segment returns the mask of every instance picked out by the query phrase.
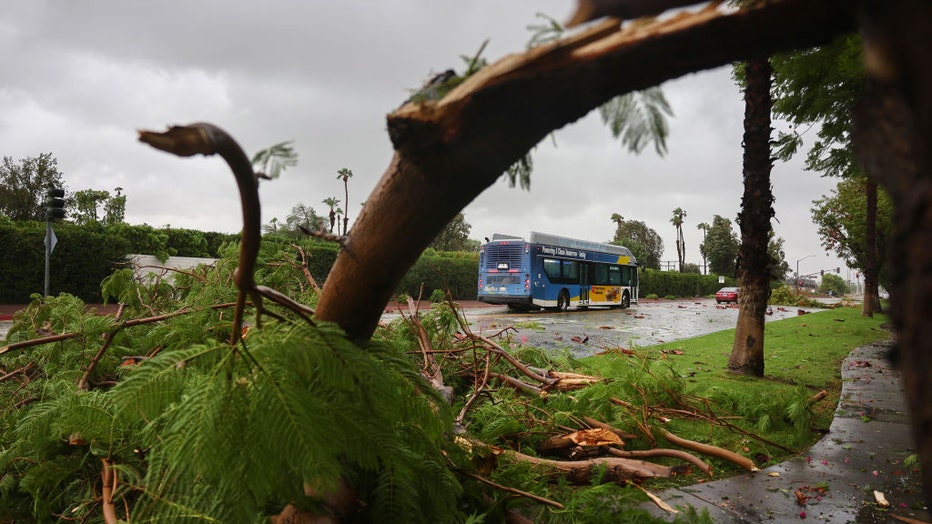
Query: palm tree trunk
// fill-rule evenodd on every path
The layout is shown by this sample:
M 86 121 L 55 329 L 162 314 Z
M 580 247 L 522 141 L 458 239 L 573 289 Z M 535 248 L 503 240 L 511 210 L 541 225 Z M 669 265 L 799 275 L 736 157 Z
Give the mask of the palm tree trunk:
M 741 228 L 742 244 L 739 253 L 738 281 L 740 286 L 739 299 L 739 311 L 733 348 L 728 364 L 729 371 L 758 376 L 764 376 L 764 328 L 766 307 L 769 296 L 770 262 L 767 248 L 773 210 L 773 197 L 770 184 L 770 175 L 772 164 L 770 153 L 771 67 L 767 58 L 750 59 L 746 64 L 745 114 L 744 127 L 744 194 L 742 200 L 742 209 L 738 220 Z

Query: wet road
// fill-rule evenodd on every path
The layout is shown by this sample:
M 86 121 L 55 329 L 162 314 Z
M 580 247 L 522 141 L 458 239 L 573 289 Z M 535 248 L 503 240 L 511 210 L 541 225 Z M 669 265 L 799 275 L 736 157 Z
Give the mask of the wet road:
M 626 310 L 594 308 L 582 311 L 517 313 L 508 311 L 505 307 L 467 309 L 467 319 L 471 321 L 473 332 L 489 335 L 506 327 L 515 327 L 517 332 L 514 336 L 516 342 L 546 349 L 570 349 L 577 357 L 588 356 L 607 349 L 640 347 L 698 336 L 735 327 L 738 314 L 737 305 L 717 305 L 713 299 L 692 299 L 676 301 L 643 301 Z M 774 321 L 798 316 L 800 308 L 773 306 L 766 320 Z M 820 310 L 806 308 L 810 312 Z
M 735 327 L 738 313 L 737 305 L 717 305 L 713 299 L 643 301 L 626 310 L 610 309 L 571 310 L 563 313 L 549 312 L 515 313 L 504 307 L 486 307 L 466 308 L 466 315 L 475 333 L 492 334 L 506 327 L 516 327 L 516 342 L 546 349 L 570 348 L 576 356 L 588 356 L 606 349 L 640 347 L 702 335 Z M 798 316 L 798 307 L 774 307 L 765 320 L 772 321 Z M 0 342 L 12 322 L 0 320 Z M 398 314 L 386 314 L 383 320 L 395 319 Z M 804 309 L 809 312 L 819 309 Z

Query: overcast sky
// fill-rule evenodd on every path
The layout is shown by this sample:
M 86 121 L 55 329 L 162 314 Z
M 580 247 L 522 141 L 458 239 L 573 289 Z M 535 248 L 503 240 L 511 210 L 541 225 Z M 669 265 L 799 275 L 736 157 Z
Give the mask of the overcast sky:
M 83 2 L 32 0 L 4 3 L 0 10 L 0 64 L 0 154 L 17 160 L 50 151 L 56 158 L 69 190 L 122 188 L 127 197 L 127 222 L 231 232 L 241 227 L 235 183 L 224 163 L 217 157 L 176 158 L 136 142 L 136 129 L 164 129 L 166 125 L 208 121 L 229 130 L 249 154 L 279 142 L 293 139 L 300 163 L 274 182 L 262 184 L 263 223 L 283 219 L 299 201 L 326 215 L 323 198 L 345 198 L 337 170 L 352 169 L 348 209 L 351 222 L 393 156 L 384 118 L 428 78 L 451 67 L 463 71 L 462 55 L 473 55 L 488 38 L 485 56 L 490 62 L 524 49 L 540 12 L 565 21 L 575 6 L 571 0 L 409 0 L 257 2 L 207 0 L 192 2 L 95 1 Z M 676 260 L 672 209 L 684 208 L 687 261 L 700 263 L 698 225 L 718 215 L 734 220 L 740 208 L 743 98 L 731 78 L 730 66 L 670 80 L 662 87 L 673 109 L 667 155 L 661 159 L 650 147 L 638 156 L 626 152 L 595 114 L 557 132 L 533 151 L 534 169 L 529 193 L 500 180 L 463 210 L 477 240 L 496 232 L 523 235 L 537 231 L 608 242 L 614 234 L 613 213 L 644 222 L 666 239 L 663 260 Z M 784 238 L 788 264 L 806 274 L 839 265 L 837 258 L 825 254 L 810 218 L 811 202 L 830 192 L 837 182 L 802 170 L 800 160 L 773 168 L 777 235 Z

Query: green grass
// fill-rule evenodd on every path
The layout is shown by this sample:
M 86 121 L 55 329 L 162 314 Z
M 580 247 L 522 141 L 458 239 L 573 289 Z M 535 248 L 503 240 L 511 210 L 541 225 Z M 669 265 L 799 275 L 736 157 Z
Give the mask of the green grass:
M 829 428 L 841 390 L 841 362 L 853 348 L 891 336 L 881 325 L 887 320 L 884 314 L 862 319 L 859 308 L 840 308 L 767 323 L 765 329 L 765 378 L 736 375 L 726 370 L 734 339 L 734 329 L 699 337 L 635 349 L 635 355 L 613 353 L 581 359 L 580 363 L 585 371 L 611 379 L 607 394 L 643 406 L 659 414 L 662 409 L 688 409 L 726 420 L 745 433 L 700 419 L 672 415 L 667 423 L 660 422 L 658 417 L 647 418 L 659 448 L 665 446 L 659 430 L 666 429 L 682 437 L 725 447 L 755 460 L 760 468 L 785 460 L 794 454 L 788 450 L 804 452 L 821 437 L 820 431 Z M 643 415 L 617 410 L 610 415 L 618 426 L 633 430 L 632 423 L 643 420 Z M 726 463 L 712 463 L 718 477 L 739 470 Z M 810 406 L 808 398 L 825 389 L 829 396 Z M 635 449 L 651 445 L 638 439 L 627 446 Z

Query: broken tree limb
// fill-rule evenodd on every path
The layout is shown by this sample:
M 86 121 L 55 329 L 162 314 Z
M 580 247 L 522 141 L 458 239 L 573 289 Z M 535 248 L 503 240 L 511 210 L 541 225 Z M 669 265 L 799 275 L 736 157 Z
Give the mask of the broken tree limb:
M 546 397 L 547 393 L 544 389 L 533 386 L 515 378 L 497 373 L 493 372 L 489 372 L 489 377 L 497 379 L 509 385 L 526 394 L 541 397 Z
M 608 447 L 607 452 L 615 456 L 625 458 L 636 458 L 669 457 L 683 460 L 695 466 L 710 477 L 713 475 L 711 466 L 699 458 L 687 452 L 680 450 L 661 448 L 655 448 L 647 450 L 625 450 Z
M 657 496 L 647 490 L 634 482 L 629 484 L 639 489 L 653 502 L 660 508 L 665 511 L 669 513 L 675 514 L 679 513 L 679 511 L 670 506 L 662 500 Z
M 319 296 L 321 292 L 321 290 L 313 276 L 308 269 L 307 260 L 307 256 L 304 250 L 299 246 L 295 244 L 290 244 L 299 254 L 301 262 L 300 267 L 306 279 L 313 289 L 315 293 Z
M 110 463 L 106 458 L 101 458 L 102 467 L 101 471 L 102 493 L 102 513 L 106 524 L 116 524 L 119 520 L 116 513 L 115 505 L 113 502 L 113 496 L 117 486 L 117 476 Z
M 811 405 L 816 403 L 822 400 L 828 396 L 828 395 L 827 391 L 823 389 L 809 399 L 809 404 Z
M 36 364 L 35 362 L 29 362 L 29 363 L 15 370 L 6 373 L 0 376 L 0 382 L 7 380 L 21 374 L 25 375 L 29 370 L 33 368 Z
M 214 304 L 208 308 L 200 308 L 191 310 L 187 309 L 183 309 L 170 313 L 142 318 L 128 320 L 117 325 L 114 329 L 118 329 L 162 321 L 181 315 L 189 314 L 210 309 L 214 310 L 232 307 L 235 303 Z M 0 347 L 0 355 L 9 351 L 17 350 L 39 345 L 66 340 L 77 337 L 81 333 L 62 333 L 64 334 L 55 335 L 22 341 L 10 344 L 6 346 Z
M 539 376 L 556 380 L 555 384 L 545 385 L 544 389 L 548 390 L 569 391 L 585 388 L 595 383 L 602 381 L 603 379 L 597 377 L 575 373 L 566 372 L 562 372 L 527 366 L 527 369 Z
M 111 343 L 119 328 L 107 332 L 105 336 L 104 342 L 99 350 L 92 359 L 79 381 L 77 385 L 78 389 L 85 390 L 87 389 L 87 383 L 91 373 Z M 119 321 L 125 309 L 125 304 L 120 303 L 114 318 L 115 320 Z
M 441 367 L 435 357 L 429 335 L 418 317 L 418 308 L 413 299 L 409 295 L 407 302 L 409 312 L 409 316 L 402 315 L 403 319 L 409 324 L 416 333 L 418 341 L 422 354 L 424 363 L 421 370 L 421 375 L 425 377 L 434 389 L 438 391 L 448 403 L 452 403 L 454 394 L 453 388 L 449 386 L 445 385 Z
M 619 436 L 620 438 L 629 440 L 637 438 L 637 436 L 614 427 L 608 424 L 584 415 L 583 419 L 589 426 L 608 430 Z
M 603 17 L 611 17 L 623 20 L 627 20 L 656 15 L 670 9 L 689 6 L 699 3 L 695 0 L 578 0 L 576 10 L 565 25 L 569 28 Z
M 481 476 L 464 470 L 458 470 L 463 474 L 478 481 L 488 485 L 498 490 L 502 491 L 530 499 L 553 507 L 557 509 L 564 509 L 564 506 L 558 502 L 535 495 L 532 493 L 496 483 Z
M 739 454 L 723 448 L 693 441 L 681 438 L 673 434 L 666 430 L 661 430 L 663 435 L 666 439 L 670 443 L 702 454 L 722 459 L 744 468 L 750 471 L 760 471 L 751 459 Z
M 139 131 L 139 141 L 166 152 L 183 157 L 198 155 L 220 155 L 230 168 L 236 180 L 240 195 L 243 218 L 243 226 L 239 260 L 234 276 L 238 289 L 231 336 L 231 344 L 237 344 L 242 336 L 243 315 L 247 297 L 252 300 L 257 312 L 257 325 L 261 324 L 261 316 L 264 311 L 261 293 L 257 290 L 254 277 L 256 262 L 261 241 L 260 206 L 257 187 L 257 179 L 251 163 L 239 144 L 224 130 L 211 124 L 199 122 L 183 126 L 171 126 L 166 132 Z
M 575 484 L 588 484 L 594 476 L 601 475 L 605 479 L 620 483 L 651 478 L 669 478 L 672 474 L 673 468 L 648 462 L 617 457 L 604 457 L 575 461 L 560 461 L 534 457 L 515 451 L 504 451 L 503 455 L 512 457 L 516 460 L 562 473 L 571 482 Z
M 572 446 L 595 447 L 601 447 L 613 445 L 624 446 L 624 441 L 614 433 L 607 429 L 600 428 L 580 430 L 566 435 L 556 435 L 542 442 L 540 447 L 542 451 L 550 451 L 567 448 Z

